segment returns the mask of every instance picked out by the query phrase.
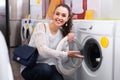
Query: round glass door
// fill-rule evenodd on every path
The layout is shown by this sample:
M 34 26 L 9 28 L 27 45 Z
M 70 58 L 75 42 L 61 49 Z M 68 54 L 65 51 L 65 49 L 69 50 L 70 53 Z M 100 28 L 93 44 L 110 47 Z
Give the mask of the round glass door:
M 96 40 L 92 38 L 89 39 L 85 42 L 84 47 L 82 52 L 85 57 L 84 59 L 86 64 L 91 71 L 95 71 L 100 67 L 102 60 L 102 55 L 101 51 L 100 46 Z

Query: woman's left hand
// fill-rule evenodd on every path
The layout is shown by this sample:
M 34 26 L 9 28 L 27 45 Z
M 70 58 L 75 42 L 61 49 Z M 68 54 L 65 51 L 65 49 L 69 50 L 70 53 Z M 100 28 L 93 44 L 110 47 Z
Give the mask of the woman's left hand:
M 68 36 L 68 41 L 71 42 L 75 36 L 75 34 L 73 33 L 68 33 L 67 38 Z

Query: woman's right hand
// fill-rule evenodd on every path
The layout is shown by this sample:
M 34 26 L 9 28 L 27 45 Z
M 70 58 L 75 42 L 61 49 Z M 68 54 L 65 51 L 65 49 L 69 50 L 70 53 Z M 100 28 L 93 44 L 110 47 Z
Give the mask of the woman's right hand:
M 69 51 L 68 53 L 68 57 L 77 58 L 84 58 L 84 56 L 79 54 L 81 53 L 78 51 Z

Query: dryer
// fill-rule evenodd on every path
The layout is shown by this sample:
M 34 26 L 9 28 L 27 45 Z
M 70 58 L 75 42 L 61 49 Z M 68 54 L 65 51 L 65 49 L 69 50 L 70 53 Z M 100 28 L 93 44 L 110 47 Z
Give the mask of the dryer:
M 120 78 L 119 73 L 120 75 L 120 62 L 119 64 L 120 56 L 120 48 L 119 50 L 120 44 L 120 21 L 115 22 L 117 21 L 108 20 L 110 21 L 102 20 L 84 20 L 79 22 L 79 27 L 77 29 L 77 37 L 79 41 L 81 48 L 81 52 L 85 57 L 82 63 L 82 65 L 79 69 L 76 74 L 76 79 L 74 80 L 118 80 Z

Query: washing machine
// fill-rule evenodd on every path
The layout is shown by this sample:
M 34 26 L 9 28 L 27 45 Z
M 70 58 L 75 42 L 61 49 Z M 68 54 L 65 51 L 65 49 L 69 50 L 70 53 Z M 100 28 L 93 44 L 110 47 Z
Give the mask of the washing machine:
M 39 20 L 35 19 L 22 19 L 22 21 L 21 26 L 22 24 L 21 29 L 21 39 L 23 44 L 24 42 L 24 41 L 30 37 L 37 23 L 43 22 L 44 23 L 50 22 L 50 20 L 45 19 L 47 20 L 43 19 Z
M 81 55 L 82 53 L 85 57 L 80 68 L 78 69 L 76 73 L 76 77 L 75 80 L 116 80 L 120 79 L 120 61 L 119 63 L 120 57 L 120 48 L 119 50 L 120 44 L 120 21 L 104 20 L 81 20 L 77 29 L 77 37 L 79 41 L 81 48 Z

